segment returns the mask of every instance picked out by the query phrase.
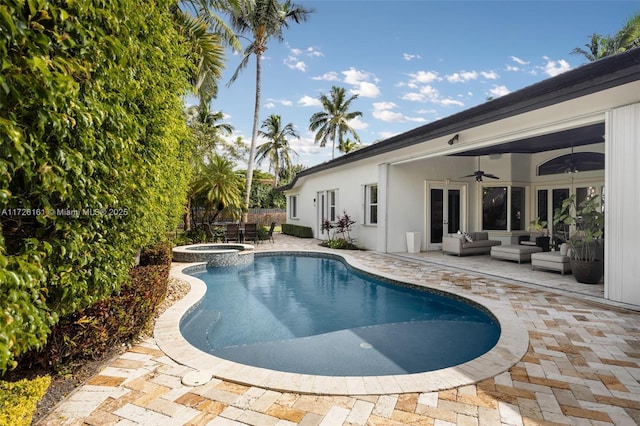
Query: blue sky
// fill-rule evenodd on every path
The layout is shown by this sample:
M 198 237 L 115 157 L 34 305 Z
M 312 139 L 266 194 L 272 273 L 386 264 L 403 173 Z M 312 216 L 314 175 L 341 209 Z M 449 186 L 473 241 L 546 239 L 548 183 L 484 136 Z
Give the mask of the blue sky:
M 331 159 L 331 146 L 321 148 L 314 143 L 314 134 L 307 129 L 311 115 L 322 110 L 317 100 L 320 93 L 328 93 L 332 85 L 342 86 L 351 94 L 359 94 L 351 108 L 364 114 L 352 124 L 364 144 L 370 144 L 483 103 L 490 97 L 498 97 L 584 64 L 585 58 L 570 53 L 573 48 L 584 46 L 592 33 L 615 34 L 640 8 L 640 1 L 359 1 L 303 0 L 296 3 L 315 10 L 307 22 L 293 25 L 284 32 L 285 42 L 272 41 L 263 59 L 262 93 L 260 123 L 271 114 L 281 115 L 283 123 L 293 123 L 302 138 L 289 142 L 299 155 L 294 161 L 309 167 Z M 250 143 L 255 89 L 255 59 L 230 87 L 225 86 L 240 60 L 239 55 L 229 55 L 217 98 L 212 101 L 212 110 L 223 110 L 226 122 L 236 127 L 234 138 L 240 136 Z

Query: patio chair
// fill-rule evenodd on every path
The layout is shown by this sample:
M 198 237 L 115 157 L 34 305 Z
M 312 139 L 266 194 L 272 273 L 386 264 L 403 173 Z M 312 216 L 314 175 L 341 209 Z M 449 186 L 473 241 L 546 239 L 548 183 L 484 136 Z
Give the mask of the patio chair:
M 273 243 L 274 243 L 273 232 L 274 232 L 275 224 L 276 226 L 275 222 L 272 222 L 269 229 L 267 236 L 268 239 Z
M 225 236 L 224 238 L 225 242 L 234 241 L 240 242 L 239 224 L 235 223 L 227 223 L 226 226 Z
M 255 223 L 245 223 L 244 228 L 244 241 L 254 241 L 256 244 L 258 241 L 257 224 Z

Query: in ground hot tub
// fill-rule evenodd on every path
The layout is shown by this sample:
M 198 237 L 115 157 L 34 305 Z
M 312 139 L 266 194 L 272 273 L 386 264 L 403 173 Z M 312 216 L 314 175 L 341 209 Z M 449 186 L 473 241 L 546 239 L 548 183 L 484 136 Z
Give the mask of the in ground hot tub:
M 219 266 L 245 265 L 253 262 L 254 254 L 254 246 L 245 244 L 211 243 L 196 244 L 184 246 L 180 246 L 173 248 L 173 261 L 188 263 L 206 262 L 208 266 L 216 267 Z

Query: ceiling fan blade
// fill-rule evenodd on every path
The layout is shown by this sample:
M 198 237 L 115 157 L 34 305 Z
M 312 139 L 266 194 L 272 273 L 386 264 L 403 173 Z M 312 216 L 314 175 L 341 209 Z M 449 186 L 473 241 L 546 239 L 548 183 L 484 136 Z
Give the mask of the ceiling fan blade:
M 475 174 L 471 174 L 469 175 L 468 175 L 460 177 L 461 178 L 465 178 L 477 176 Z
M 492 174 L 486 174 L 485 172 L 484 177 L 486 177 L 494 179 L 500 179 L 500 178 Z

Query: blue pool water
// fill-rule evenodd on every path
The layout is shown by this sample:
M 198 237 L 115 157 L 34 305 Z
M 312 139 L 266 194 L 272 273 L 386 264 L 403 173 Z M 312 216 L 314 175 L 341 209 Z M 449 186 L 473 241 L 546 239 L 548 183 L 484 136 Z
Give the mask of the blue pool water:
M 181 332 L 191 344 L 218 357 L 249 365 L 297 373 L 336 376 L 364 376 L 414 373 L 434 370 L 466 362 L 490 350 L 499 339 L 500 329 L 493 317 L 469 304 L 442 295 L 385 282 L 363 274 L 332 258 L 297 255 L 270 255 L 257 257 L 251 265 L 240 267 L 220 267 L 193 274 L 206 283 L 207 291 L 204 300 L 181 320 Z

